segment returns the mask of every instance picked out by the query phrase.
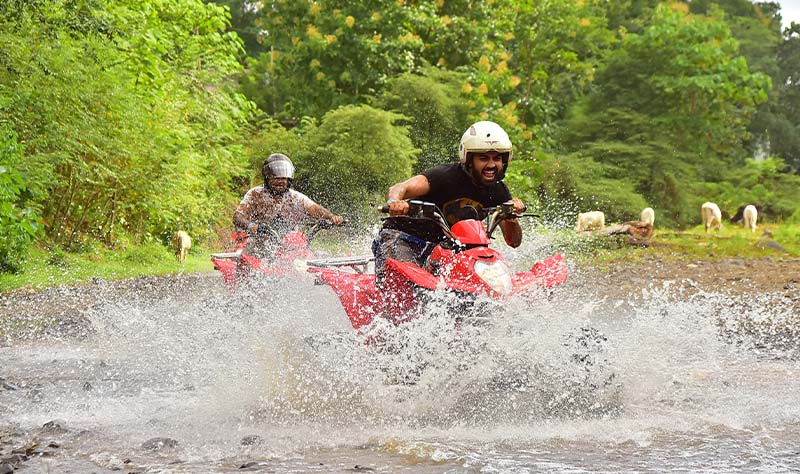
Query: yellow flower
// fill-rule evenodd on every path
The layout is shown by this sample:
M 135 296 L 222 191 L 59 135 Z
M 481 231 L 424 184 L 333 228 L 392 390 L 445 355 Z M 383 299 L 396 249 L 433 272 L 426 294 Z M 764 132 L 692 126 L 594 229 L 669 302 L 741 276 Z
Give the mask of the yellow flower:
M 405 4 L 405 0 L 396 0 L 396 2 L 399 7 L 403 7 Z
M 376 22 L 380 21 L 381 19 L 381 14 L 378 12 L 374 12 L 371 16 L 372 20 Z
M 669 5 L 668 5 L 670 9 L 676 12 L 684 13 L 688 13 L 689 11 L 689 4 L 685 5 L 680 3 L 681 2 L 669 2 Z
M 315 25 L 309 24 L 311 25 L 308 25 L 306 33 L 309 38 L 316 39 L 320 39 L 321 35 Z
M 496 69 L 497 73 L 501 74 L 507 71 L 508 69 L 508 65 L 506 61 L 501 61 L 496 65 Z
M 437 8 L 442 8 L 444 6 L 445 0 L 436 0 L 436 4 Z
M 486 55 L 482 55 L 479 59 L 479 64 L 480 68 L 486 70 L 484 71 L 489 71 L 491 67 L 491 65 L 489 59 Z
M 514 101 L 512 101 L 507 104 L 508 109 L 512 110 L 512 111 L 516 109 L 517 105 L 518 104 Z
M 340 75 L 340 79 L 344 81 L 348 81 L 351 79 L 351 75 L 349 71 L 345 71 Z
M 591 25 L 591 21 L 589 19 L 585 18 L 581 18 L 579 22 L 580 26 L 586 27 Z
M 482 96 L 487 94 L 488 92 L 488 86 L 484 83 L 482 83 L 476 90 L 477 93 Z
M 506 32 L 503 37 L 505 41 L 509 41 L 513 39 L 514 37 L 514 33 L 512 32 Z
M 400 42 L 404 44 L 418 41 L 421 38 L 415 34 L 411 32 L 409 32 L 399 38 Z
M 489 116 L 487 112 L 482 112 L 479 114 L 479 118 L 482 120 L 488 120 Z
M 452 20 L 449 15 L 444 15 L 444 16 L 440 18 L 441 23 L 446 26 L 451 24 L 452 22 Z
M 501 60 L 506 61 L 511 58 L 511 54 L 506 51 L 503 51 L 499 53 L 498 56 Z
M 331 44 L 336 42 L 337 41 L 337 37 L 334 35 L 325 35 L 325 39 L 328 44 Z
M 488 51 L 494 51 L 495 47 L 495 46 L 494 42 L 488 41 L 485 46 Z
M 521 78 L 517 76 L 511 76 L 509 80 L 510 85 L 515 88 L 516 87 L 521 83 Z
M 313 16 L 317 15 L 321 10 L 321 6 L 318 3 L 314 2 L 309 7 L 309 13 Z
M 382 35 L 380 34 L 374 34 L 372 38 L 375 43 L 380 43 L 382 38 Z
M 528 131 L 523 132 L 522 135 L 523 139 L 528 140 L 532 139 L 533 137 L 533 132 L 528 130 Z
M 353 27 L 353 26 L 355 23 L 355 18 L 352 16 L 347 16 L 345 20 L 345 24 L 349 27 Z
M 474 100 L 469 100 L 467 103 L 468 107 L 471 108 L 475 108 L 477 104 L 476 103 Z
M 437 62 L 437 65 L 440 66 L 445 66 L 447 63 L 446 59 L 444 57 L 440 57 Z
M 319 60 L 317 59 L 312 59 L 310 63 L 310 67 L 313 69 L 319 68 L 321 64 Z
M 328 81 L 328 85 L 331 89 L 335 89 L 336 87 L 336 81 L 332 80 L 330 80 Z
M 473 90 L 473 89 L 472 85 L 468 83 L 464 83 L 461 88 L 462 93 L 466 94 L 470 94 Z
M 292 37 L 291 41 L 293 45 L 294 46 L 298 46 L 301 42 L 300 38 L 298 37 Z
M 318 81 L 322 81 L 326 76 L 325 77 L 325 73 L 321 72 L 317 72 L 316 76 L 315 76 Z

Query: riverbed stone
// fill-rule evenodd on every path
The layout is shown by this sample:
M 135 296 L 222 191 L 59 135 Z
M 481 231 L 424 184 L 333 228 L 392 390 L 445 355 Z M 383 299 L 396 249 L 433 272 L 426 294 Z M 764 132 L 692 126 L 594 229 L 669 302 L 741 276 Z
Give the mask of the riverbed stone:
M 154 437 L 142 443 L 141 447 L 144 449 L 157 451 L 166 448 L 173 448 L 178 446 L 178 441 L 174 439 L 165 437 Z

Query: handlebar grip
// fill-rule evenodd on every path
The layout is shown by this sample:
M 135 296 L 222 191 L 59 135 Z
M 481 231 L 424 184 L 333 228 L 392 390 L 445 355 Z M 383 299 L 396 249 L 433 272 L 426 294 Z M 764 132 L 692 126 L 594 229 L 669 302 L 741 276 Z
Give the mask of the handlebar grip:
M 378 208 L 379 212 L 386 213 L 388 213 L 390 208 L 389 207 L 388 205 L 385 205 Z

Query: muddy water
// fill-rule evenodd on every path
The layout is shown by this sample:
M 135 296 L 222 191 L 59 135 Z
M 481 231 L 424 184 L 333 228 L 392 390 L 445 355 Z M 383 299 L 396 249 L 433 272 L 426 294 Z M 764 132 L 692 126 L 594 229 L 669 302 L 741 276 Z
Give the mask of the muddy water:
M 197 473 L 238 472 L 722 472 L 797 472 L 800 468 L 800 370 L 791 328 L 798 315 L 785 299 L 761 296 L 743 305 L 710 290 L 687 293 L 680 282 L 660 283 L 619 299 L 594 296 L 589 275 L 575 275 L 571 283 L 554 294 L 513 300 L 488 323 L 455 324 L 442 306 L 401 330 L 380 324 L 371 329 L 386 341 L 379 349 L 367 345 L 352 331 L 331 290 L 306 281 L 268 282 L 232 297 L 214 275 L 197 279 L 174 294 L 153 293 L 145 287 L 83 309 L 89 331 L 67 337 L 45 335 L 9 342 L 0 352 L 0 465 L 15 450 L 28 453 L 16 472 L 121 472 Z

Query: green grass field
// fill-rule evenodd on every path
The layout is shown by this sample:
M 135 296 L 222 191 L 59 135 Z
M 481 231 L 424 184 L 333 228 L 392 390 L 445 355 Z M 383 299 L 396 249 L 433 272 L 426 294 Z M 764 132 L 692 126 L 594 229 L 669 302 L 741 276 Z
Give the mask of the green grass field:
M 705 232 L 703 227 L 699 226 L 681 231 L 656 228 L 648 246 L 627 245 L 623 238 L 593 237 L 586 239 L 582 251 L 572 252 L 584 263 L 608 263 L 623 260 L 633 263 L 646 257 L 660 259 L 665 261 L 690 258 L 695 260 L 718 259 L 733 257 L 749 259 L 766 257 L 779 258 L 800 258 L 800 225 L 782 224 L 768 224 L 760 226 L 756 232 L 752 233 L 739 226 L 729 225 L 718 231 Z M 771 234 L 771 238 L 764 235 L 766 230 Z
M 123 251 L 103 250 L 91 252 L 70 253 L 59 250 L 51 251 L 41 247 L 33 247 L 23 272 L 16 274 L 0 273 L 0 292 L 26 287 L 37 289 L 60 285 L 79 285 L 94 277 L 111 280 L 147 275 L 158 275 L 177 274 L 181 272 L 197 272 L 213 270 L 208 251 L 200 247 L 193 247 L 183 265 L 178 262 L 168 248 L 158 244 L 149 244 L 128 249 Z
M 800 224 L 762 224 L 756 233 L 751 233 L 739 226 L 727 225 L 721 231 L 705 233 L 702 226 L 680 231 L 657 228 L 648 246 L 627 245 L 622 238 L 602 236 L 578 237 L 571 231 L 552 231 L 552 252 L 563 252 L 583 265 L 599 265 L 620 261 L 632 263 L 648 258 L 667 260 L 682 259 L 718 259 L 730 257 L 747 258 L 800 258 Z M 123 250 L 100 249 L 91 252 L 69 253 L 59 250 L 51 251 L 41 247 L 34 247 L 23 272 L 18 274 L 0 273 L 0 293 L 27 286 L 36 290 L 59 285 L 79 285 L 94 277 L 110 280 L 147 275 L 160 275 L 212 271 L 213 267 L 210 261 L 210 251 L 202 247 L 193 247 L 185 263 L 181 266 L 166 247 L 153 243 Z M 314 242 L 315 246 L 325 248 L 335 253 L 345 250 L 345 246 L 335 235 L 326 235 Z M 764 231 L 770 231 L 772 238 L 763 238 Z

